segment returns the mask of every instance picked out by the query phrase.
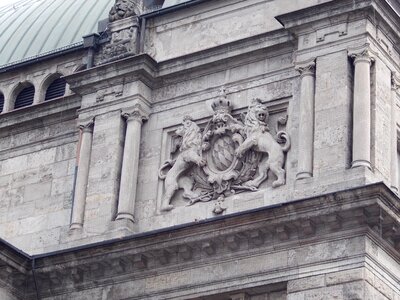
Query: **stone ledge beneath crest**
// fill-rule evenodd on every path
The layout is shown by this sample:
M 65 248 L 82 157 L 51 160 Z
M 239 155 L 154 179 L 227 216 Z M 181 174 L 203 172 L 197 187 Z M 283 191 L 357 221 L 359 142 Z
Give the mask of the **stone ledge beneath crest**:
M 135 282 L 135 288 L 124 295 L 135 299 L 144 298 L 159 299 L 164 296 L 189 298 L 206 295 L 206 286 L 208 291 L 228 291 L 239 287 L 251 287 L 330 273 L 335 271 L 364 267 L 369 269 L 378 268 L 387 285 L 395 291 L 400 267 L 400 246 L 399 226 L 400 206 L 397 197 L 384 185 L 380 183 L 270 207 L 265 207 L 232 215 L 141 234 L 105 242 L 43 255 L 35 257 L 35 272 L 41 297 L 71 294 L 75 291 L 84 289 L 93 298 L 111 281 L 116 297 L 126 291 L 128 282 Z M 2 278 L 23 290 L 31 274 L 15 270 Z M 238 263 L 239 271 L 225 272 L 234 267 Z M 2 259 L 2 264 L 9 265 L 9 259 Z M 35 298 L 33 294 L 25 299 Z M 26 279 L 18 281 L 21 276 Z

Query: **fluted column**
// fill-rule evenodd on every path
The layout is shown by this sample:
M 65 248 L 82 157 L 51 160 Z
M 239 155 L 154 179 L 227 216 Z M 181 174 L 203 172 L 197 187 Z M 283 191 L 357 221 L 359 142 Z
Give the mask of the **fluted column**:
M 83 123 L 79 126 L 81 133 L 80 146 L 78 167 L 72 211 L 72 213 L 70 229 L 79 229 L 83 227 L 84 216 L 86 200 L 86 194 L 88 181 L 90 160 L 92 145 L 93 129 L 94 121 L 92 118 L 90 121 Z
M 399 178 L 398 161 L 397 132 L 397 119 L 396 121 L 397 113 L 396 115 L 397 107 L 397 94 L 400 89 L 400 81 L 393 73 L 392 77 L 391 110 L 391 187 L 394 192 L 399 193 Z
M 314 115 L 315 93 L 315 61 L 297 65 L 296 68 L 300 73 L 301 84 L 300 105 L 299 135 L 298 165 L 298 170 L 296 176 L 296 180 L 312 177 L 313 175 L 313 154 L 314 132 Z
M 131 111 L 123 113 L 122 115 L 126 120 L 127 124 L 124 149 L 122 167 L 120 186 L 117 215 L 116 220 L 129 220 L 134 222 L 134 209 L 136 198 L 137 183 L 140 147 L 142 122 L 147 119 L 148 114 L 138 105 Z
M 354 61 L 354 87 L 353 110 L 353 137 L 352 168 L 363 166 L 366 167 L 371 168 L 371 93 L 370 86 L 371 82 L 370 75 L 370 71 L 371 65 L 374 60 L 369 51 L 364 49 L 362 52 L 350 54 Z

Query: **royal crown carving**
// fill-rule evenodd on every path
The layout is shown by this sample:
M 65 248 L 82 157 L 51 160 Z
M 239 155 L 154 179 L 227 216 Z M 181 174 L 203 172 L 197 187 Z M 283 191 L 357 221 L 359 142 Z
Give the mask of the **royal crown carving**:
M 248 108 L 247 114 L 242 114 L 240 121 L 231 116 L 232 106 L 223 93 L 212 105 L 214 113 L 202 131 L 189 115 L 184 118 L 182 126 L 176 130 L 176 135 L 180 137 L 179 145 L 172 152 L 179 151 L 175 159 L 170 159 L 163 163 L 159 171 L 159 178 L 165 181 L 165 191 L 162 198 L 161 211 L 170 211 L 174 206 L 170 203 L 178 189 L 183 189 L 183 198 L 188 201 L 188 205 L 192 205 L 198 202 L 207 202 L 213 200 L 221 201 L 225 197 L 245 191 L 256 191 L 261 184 L 272 174 L 276 177 L 272 184 L 274 188 L 285 184 L 285 154 L 290 148 L 290 136 L 284 131 L 278 129 L 286 124 L 287 118 L 279 118 L 274 135 L 268 126 L 269 114 L 267 106 L 259 99 L 254 99 Z

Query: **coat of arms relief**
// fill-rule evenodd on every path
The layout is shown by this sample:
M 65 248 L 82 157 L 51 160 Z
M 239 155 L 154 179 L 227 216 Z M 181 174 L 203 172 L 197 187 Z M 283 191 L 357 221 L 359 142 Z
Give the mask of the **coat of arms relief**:
M 272 187 L 278 187 L 285 184 L 285 171 L 284 166 L 286 157 L 285 153 L 289 150 L 291 145 L 289 136 L 282 128 L 286 125 L 287 116 L 278 119 L 273 129 L 270 128 L 268 107 L 259 99 L 254 99 L 249 106 L 246 114 L 242 113 L 239 119 L 232 116 L 232 104 L 226 99 L 226 95 L 222 95 L 219 99 L 215 100 L 212 106 L 214 114 L 202 130 L 189 115 L 184 117 L 182 125 L 177 129 L 175 133 L 179 141 L 171 152 L 174 158 L 169 159 L 162 164 L 159 171 L 159 176 L 164 182 L 164 192 L 161 205 L 161 211 L 168 211 L 174 208 L 171 201 L 178 190 L 183 190 L 182 196 L 190 206 L 198 202 L 207 202 L 213 200 L 220 200 L 232 195 L 246 191 L 257 191 L 260 185 L 270 176 L 274 176 Z M 215 213 L 222 212 L 220 206 Z

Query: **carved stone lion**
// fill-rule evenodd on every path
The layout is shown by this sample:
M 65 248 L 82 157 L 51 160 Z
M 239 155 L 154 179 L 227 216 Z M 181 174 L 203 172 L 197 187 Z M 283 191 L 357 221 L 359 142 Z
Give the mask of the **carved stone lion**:
M 285 184 L 285 171 L 283 167 L 285 161 L 284 152 L 287 152 L 290 148 L 290 139 L 287 133 L 283 131 L 279 131 L 275 139 L 269 131 L 267 123 L 269 115 L 268 108 L 258 99 L 254 99 L 250 105 L 244 121 L 244 129 L 246 138 L 243 142 L 236 150 L 237 157 L 242 157 L 247 151 L 251 150 L 267 154 L 260 163 L 258 167 L 259 176 L 245 183 L 246 186 L 257 187 L 268 177 L 268 171 L 270 170 L 278 177 L 273 183 L 273 187 L 277 187 Z M 282 147 L 277 141 L 282 141 L 286 141 Z
M 165 181 L 165 192 L 162 199 L 161 210 L 166 212 L 174 208 L 170 203 L 173 196 L 178 189 L 183 189 L 184 191 L 183 197 L 190 199 L 200 196 L 192 191 L 193 181 L 190 177 L 186 176 L 187 171 L 195 165 L 202 167 L 207 163 L 201 156 L 202 136 L 200 129 L 194 121 L 188 116 L 186 116 L 183 121 L 183 125 L 176 130 L 176 134 L 183 138 L 179 149 L 180 152 L 176 160 L 168 160 L 163 164 L 159 170 L 159 178 Z M 166 174 L 162 172 L 168 167 L 172 167 Z
M 116 2 L 112 8 L 109 13 L 109 21 L 111 22 L 129 17 L 134 16 L 138 14 L 138 9 L 137 5 L 134 0 L 116 0 Z

